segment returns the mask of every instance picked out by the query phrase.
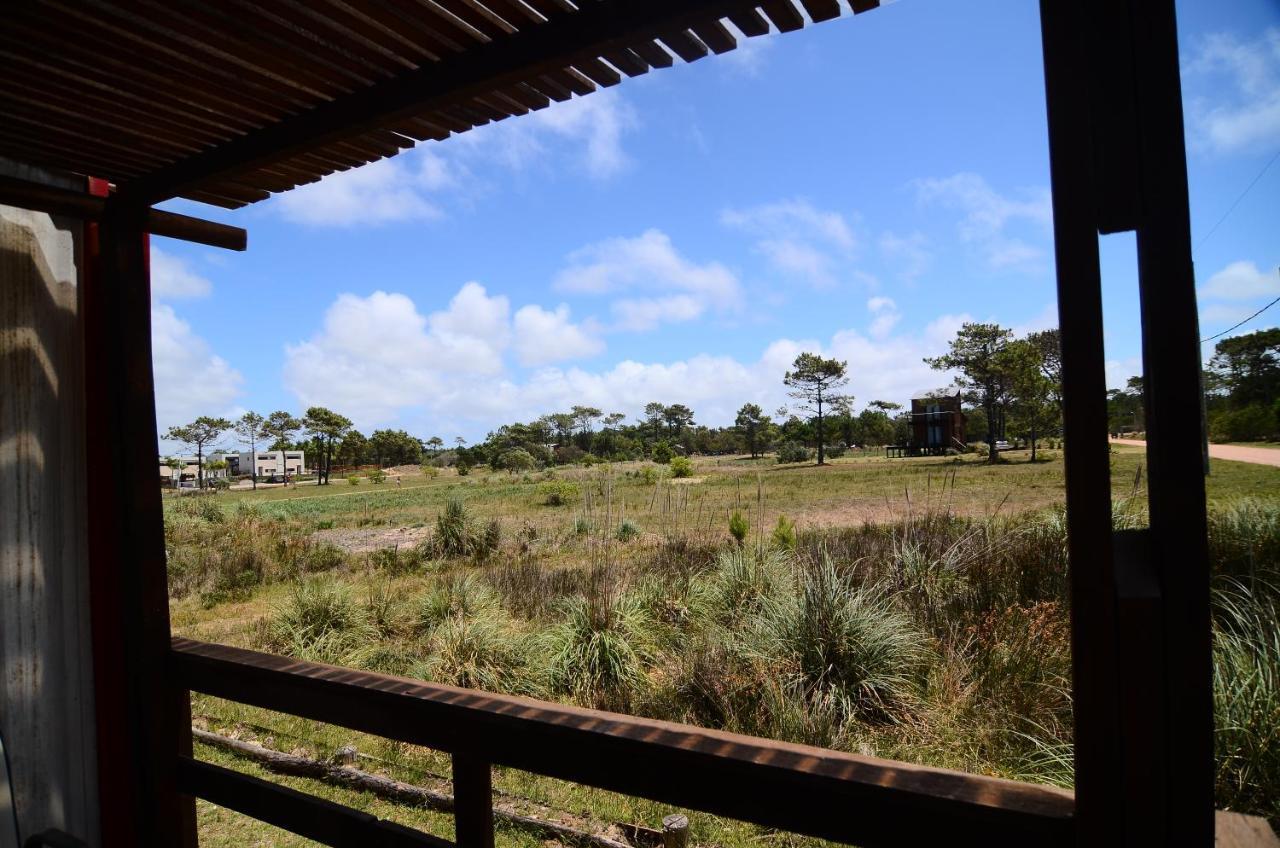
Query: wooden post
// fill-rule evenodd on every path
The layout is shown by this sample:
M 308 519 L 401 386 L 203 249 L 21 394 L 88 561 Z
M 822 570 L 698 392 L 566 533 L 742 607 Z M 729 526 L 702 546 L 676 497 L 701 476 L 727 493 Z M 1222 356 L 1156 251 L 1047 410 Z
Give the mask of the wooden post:
M 1111 503 L 1102 306 L 1091 129 L 1088 39 L 1090 7 L 1072 0 L 1040 0 L 1048 123 L 1059 319 L 1062 337 L 1064 438 L 1071 447 L 1065 457 L 1072 640 L 1072 681 L 1075 727 L 1076 816 L 1079 846 L 1106 846 L 1120 843 L 1124 818 L 1124 801 L 1121 791 L 1122 765 L 1114 567 L 1111 540 Z
M 1211 846 L 1214 840 L 1214 733 L 1210 606 L 1210 584 L 1204 468 L 1195 453 L 1203 443 L 1200 337 L 1191 246 L 1184 130 L 1174 0 L 1132 0 L 1133 44 L 1141 166 L 1138 171 L 1143 201 L 1141 222 L 1137 229 L 1138 273 L 1141 300 L 1151 551 L 1159 579 L 1164 617 L 1165 736 L 1167 833 L 1181 844 Z
M 687 816 L 680 814 L 671 814 L 664 817 L 662 821 L 663 848 L 686 848 L 689 822 Z
M 189 698 L 170 685 L 167 670 L 170 637 L 162 507 L 155 469 L 158 452 L 152 363 L 148 242 L 145 231 L 147 208 L 107 199 L 101 223 L 90 234 L 88 249 L 95 272 L 87 277 L 83 292 L 86 380 L 88 533 L 103 845 L 194 846 L 194 801 L 178 796 L 175 782 L 178 753 L 190 750 Z
M 491 765 L 488 761 L 468 754 L 456 753 L 452 757 L 455 827 L 455 841 L 458 848 L 494 848 L 494 836 Z

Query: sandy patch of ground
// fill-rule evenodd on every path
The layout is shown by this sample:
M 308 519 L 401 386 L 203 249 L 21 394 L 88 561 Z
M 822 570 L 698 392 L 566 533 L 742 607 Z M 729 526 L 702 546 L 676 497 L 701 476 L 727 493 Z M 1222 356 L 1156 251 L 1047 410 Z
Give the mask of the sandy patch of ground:
M 671 478 L 668 482 L 673 485 L 688 485 L 699 484 L 705 482 L 707 478 L 704 476 L 693 476 L 695 477 L 679 478 Z
M 383 527 L 349 528 L 336 528 L 316 531 L 312 537 L 317 541 L 332 544 L 349 553 L 365 553 L 385 548 L 406 548 L 414 546 L 429 538 L 432 529 L 428 526 L 396 528 Z

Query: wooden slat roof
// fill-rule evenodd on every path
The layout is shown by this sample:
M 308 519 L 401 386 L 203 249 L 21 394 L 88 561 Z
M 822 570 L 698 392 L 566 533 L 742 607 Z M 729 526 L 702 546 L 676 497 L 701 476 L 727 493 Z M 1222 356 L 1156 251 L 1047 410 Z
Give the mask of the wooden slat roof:
M 401 151 L 425 140 L 436 140 L 619 83 L 622 78 L 732 50 L 740 37 L 797 29 L 808 23 L 875 7 L 880 0 L 289 0 L 263 4 L 250 0 L 23 0 L 7 5 L 0 33 L 0 156 L 107 179 L 145 204 L 179 196 L 233 209 Z

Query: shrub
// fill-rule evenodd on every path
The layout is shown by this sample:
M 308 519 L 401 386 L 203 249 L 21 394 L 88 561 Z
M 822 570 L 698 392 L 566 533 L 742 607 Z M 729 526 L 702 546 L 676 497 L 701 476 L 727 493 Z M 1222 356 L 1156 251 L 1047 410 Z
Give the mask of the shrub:
M 799 443 L 792 441 L 788 441 L 779 446 L 777 453 L 777 460 L 778 464 L 805 462 L 809 461 L 813 455 L 810 449 Z
M 463 575 L 451 575 L 440 578 L 420 600 L 414 622 L 415 629 L 421 633 L 430 633 L 446 621 L 457 618 L 465 618 L 498 610 L 499 600 L 489 587 L 473 572 Z
M 492 691 L 501 691 L 510 689 L 523 662 L 518 649 L 519 644 L 511 632 L 507 622 L 501 616 L 483 616 L 450 618 L 442 623 L 433 633 L 429 642 L 430 656 L 411 671 L 416 676 L 454 686 Z
M 349 485 L 354 486 L 358 486 L 360 483 L 360 479 L 359 475 L 353 474 L 349 474 L 346 479 Z
M 639 476 L 642 482 L 646 485 L 655 485 L 660 476 L 658 470 L 651 466 L 645 465 L 639 472 Z
M 1259 441 L 1275 437 L 1280 429 L 1277 424 L 1275 411 L 1262 404 L 1254 404 L 1237 409 L 1219 411 L 1210 416 L 1209 425 L 1211 439 L 1216 442 L 1241 441 Z
M 456 473 L 460 476 L 465 476 L 469 475 L 471 469 L 471 465 L 469 462 L 459 459 L 455 466 Z
M 828 458 L 840 458 L 845 454 L 846 450 L 845 445 L 824 445 L 824 455 Z
M 368 477 L 373 484 L 382 484 L 388 478 L 386 473 L 383 469 L 379 468 L 369 472 Z
M 783 515 L 779 515 L 778 521 L 771 535 L 771 544 L 776 548 L 783 550 L 794 550 L 797 543 L 797 535 L 794 522 L 788 519 Z
M 213 524 L 221 524 L 225 522 L 226 517 L 222 507 L 218 502 L 202 495 L 187 495 L 181 497 L 172 509 L 175 514 L 199 519 L 205 522 Z
M 535 461 L 533 457 L 526 449 L 516 448 L 505 451 L 494 458 L 490 465 L 494 471 L 506 470 L 511 473 L 527 471 L 535 467 Z
M 589 535 L 592 531 L 592 525 L 589 519 L 584 516 L 580 516 L 575 519 L 573 530 L 574 534 L 578 536 L 584 536 Z
M 564 506 L 576 500 L 581 492 L 577 483 L 563 480 L 556 480 L 540 484 L 538 488 L 539 496 L 543 504 L 549 506 Z
M 735 509 L 731 515 L 728 526 L 729 532 L 732 537 L 739 546 L 743 545 L 749 530 L 749 525 L 746 519 L 742 514 L 740 510 Z
M 439 467 L 424 462 L 421 466 L 421 470 L 424 476 L 428 479 L 433 479 L 438 477 L 441 473 Z
M 706 608 L 712 619 L 719 624 L 730 625 L 750 620 L 759 614 L 764 604 L 787 588 L 788 555 L 777 551 L 752 552 L 742 548 L 735 548 L 721 553 L 717 560 L 715 571 L 710 575 L 706 593 Z
M 208 479 L 207 484 L 212 491 L 223 491 L 229 489 L 230 485 L 230 481 L 228 479 L 219 477 L 219 478 Z
M 628 519 L 624 519 L 619 526 L 616 532 L 616 539 L 621 542 L 626 542 L 631 540 L 639 535 L 640 531 L 638 526 Z
M 553 693 L 572 696 L 586 705 L 598 708 L 625 711 L 647 686 L 644 664 L 651 658 L 652 624 L 641 605 L 628 595 L 611 599 L 597 591 L 588 595 L 571 598 L 564 603 L 562 620 L 545 634 L 544 641 L 547 654 L 548 685 Z
M 669 463 L 674 456 L 674 452 L 670 446 L 666 441 L 659 441 L 653 447 L 651 453 L 651 458 L 654 463 L 661 465 L 665 465 Z
M 452 497 L 446 502 L 444 511 L 437 516 L 436 531 L 430 543 L 431 550 L 435 555 L 445 557 L 462 557 L 471 555 L 476 549 L 470 518 L 462 501 Z
M 329 576 L 309 578 L 294 585 L 287 600 L 276 609 L 268 630 L 268 637 L 273 648 L 305 660 L 343 664 L 356 650 L 376 638 L 376 631 L 369 623 L 364 611 L 354 600 L 348 587 Z
M 810 703 L 820 704 L 826 698 L 844 715 L 870 720 L 899 718 L 913 701 L 917 687 L 916 677 L 925 657 L 926 640 L 907 615 L 898 610 L 887 593 L 879 588 L 855 585 L 850 578 L 840 575 L 828 557 L 802 571 L 798 593 L 765 603 L 756 636 L 761 654 L 776 661 Z
M 693 474 L 693 464 L 689 458 L 682 456 L 676 456 L 671 458 L 669 464 L 673 478 L 690 478 Z
M 475 537 L 475 556 L 480 559 L 485 559 L 498 551 L 501 544 L 501 522 L 496 518 L 492 518 L 484 524 L 482 531 Z

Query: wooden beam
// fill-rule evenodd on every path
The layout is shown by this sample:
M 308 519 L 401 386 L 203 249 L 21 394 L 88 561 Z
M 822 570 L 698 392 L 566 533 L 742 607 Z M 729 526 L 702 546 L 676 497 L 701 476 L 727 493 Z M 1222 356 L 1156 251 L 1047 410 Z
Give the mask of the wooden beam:
M 164 167 L 120 186 L 136 202 L 150 204 L 198 189 L 202 184 L 276 162 L 314 147 L 352 137 L 531 78 L 571 66 L 580 58 L 597 58 L 605 52 L 630 46 L 630 42 L 742 11 L 756 5 L 746 0 L 604 0 L 583 6 L 577 11 L 509 35 L 497 35 L 492 41 L 343 96 Z
M 107 199 L 100 224 L 90 228 L 89 262 L 95 270 L 86 280 L 82 301 L 85 344 L 86 487 L 91 608 L 103 834 L 102 844 L 189 848 L 195 844 L 194 802 L 180 797 L 175 787 L 175 757 L 190 746 L 189 717 L 182 708 L 188 694 L 174 686 L 168 671 L 169 616 L 162 504 L 155 469 L 158 447 L 151 339 L 151 303 L 145 209 Z
M 370 845 L 387 848 L 451 848 L 453 843 L 305 793 L 213 764 L 182 757 L 177 760 L 178 785 L 185 792 L 329 846 L 337 848 L 365 848 Z
M 1116 846 L 1122 838 L 1125 806 L 1121 788 L 1123 771 L 1114 568 L 1102 302 L 1091 133 L 1089 78 L 1079 70 L 1088 67 L 1089 8 L 1069 0 L 1040 0 L 1041 11 L 1059 321 L 1062 340 L 1064 415 L 1064 435 L 1073 448 L 1065 459 L 1070 593 L 1075 776 L 1079 845 Z
M 103 219 L 106 198 L 43 185 L 7 176 L 0 176 L 0 204 L 95 222 Z M 144 229 L 151 234 L 243 252 L 247 246 L 247 233 L 244 229 L 166 211 L 147 209 Z
M 1183 112 L 1174 0 L 1130 0 L 1137 90 L 1141 215 L 1136 234 L 1142 330 L 1151 551 L 1159 576 L 1164 616 L 1165 756 L 1168 762 L 1165 803 L 1167 835 L 1181 845 L 1213 845 L 1215 773 L 1210 575 L 1204 466 L 1193 453 L 1204 443 L 1201 376 L 1202 358 L 1192 253 Z
M 1072 846 L 1075 842 L 1072 794 L 1054 788 L 890 761 L 665 722 L 464 689 L 296 660 L 225 646 L 174 639 L 172 663 L 177 683 L 213 695 L 513 768 L 800 833 L 868 847 L 915 844 Z

